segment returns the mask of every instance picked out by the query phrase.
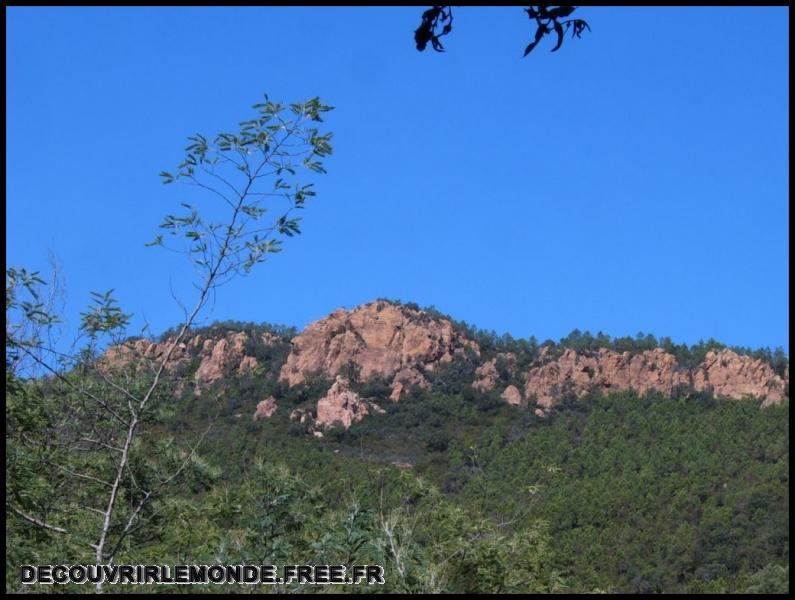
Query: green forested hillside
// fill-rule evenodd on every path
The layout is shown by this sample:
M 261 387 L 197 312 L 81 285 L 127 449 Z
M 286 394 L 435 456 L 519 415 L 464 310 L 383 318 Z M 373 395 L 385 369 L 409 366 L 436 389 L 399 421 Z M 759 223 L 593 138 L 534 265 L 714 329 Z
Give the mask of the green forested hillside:
M 149 526 L 131 535 L 117 563 L 377 563 L 386 566 L 386 587 L 365 591 L 560 592 L 706 592 L 785 591 L 788 587 L 789 402 L 761 410 L 755 401 L 718 401 L 701 394 L 672 399 L 655 394 L 620 393 L 566 401 L 544 419 L 526 409 L 507 406 L 490 394 L 474 393 L 448 376 L 445 392 L 439 385 L 397 403 L 383 403 L 387 411 L 317 440 L 288 418 L 289 411 L 316 397 L 326 384 L 316 380 L 289 390 L 252 374 L 228 382 L 214 394 L 184 398 L 147 437 L 167 448 L 169 440 L 196 439 L 214 409 L 221 413 L 176 493 L 153 504 Z M 92 557 L 68 538 L 7 516 L 7 589 L 16 590 L 19 564 L 92 562 Z M 35 457 L 13 437 L 8 439 L 7 485 L 29 505 L 50 506 L 56 516 L 59 490 L 33 474 Z M 11 429 L 23 430 L 47 415 L 47 402 L 37 383 L 11 380 L 7 417 Z M 262 394 L 279 392 L 280 408 L 271 419 L 253 423 L 250 415 Z M 360 387 L 377 399 L 386 390 L 375 380 Z M 80 519 L 71 518 L 70 526 L 80 528 Z
M 548 521 L 557 559 L 573 590 L 580 591 L 598 588 L 620 591 L 651 592 L 692 591 L 743 591 L 747 577 L 771 563 L 788 564 L 788 407 L 760 411 L 752 402 L 719 402 L 701 397 L 669 400 L 655 395 L 620 394 L 609 397 L 594 397 L 579 405 L 563 409 L 550 421 L 507 444 L 497 438 L 480 450 L 483 474 L 468 481 L 460 497 L 488 512 L 516 512 L 525 504 L 527 484 L 535 480 L 541 487 L 535 515 Z

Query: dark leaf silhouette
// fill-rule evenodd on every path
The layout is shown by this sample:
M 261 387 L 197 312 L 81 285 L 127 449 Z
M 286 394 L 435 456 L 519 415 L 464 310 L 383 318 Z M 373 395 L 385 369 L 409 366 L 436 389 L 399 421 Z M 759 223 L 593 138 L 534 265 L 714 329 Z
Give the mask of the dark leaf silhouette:
M 571 29 L 573 37 L 580 38 L 583 32 L 590 29 L 586 21 L 579 19 L 572 19 L 561 21 L 573 13 L 578 8 L 574 6 L 559 6 L 555 7 L 541 6 L 530 6 L 524 9 L 530 20 L 536 22 L 537 27 L 533 41 L 526 46 L 523 56 L 526 56 L 535 49 L 545 35 L 551 33 L 553 28 L 557 36 L 556 45 L 551 49 L 552 53 L 560 49 L 565 39 L 565 33 Z M 422 21 L 414 34 L 417 50 L 424 51 L 429 42 L 436 51 L 441 52 L 445 50 L 439 38 L 452 32 L 452 11 L 450 6 L 435 6 L 422 13 Z
M 452 23 L 453 17 L 451 7 L 447 6 L 435 6 L 425 11 L 422 15 L 422 21 L 419 27 L 415 31 L 414 35 L 417 51 L 424 51 L 430 41 L 434 50 L 438 52 L 443 52 L 444 48 L 439 38 L 450 33 L 452 29 Z M 436 33 L 437 29 L 441 23 L 445 23 L 440 33 Z
M 583 31 L 586 29 L 590 32 L 590 28 L 585 20 L 576 19 L 568 22 L 567 27 L 570 25 L 572 26 L 573 36 L 580 38 Z
M 434 7 L 424 12 L 422 16 L 423 20 L 431 20 L 435 19 L 438 15 L 441 7 Z
M 551 51 L 553 52 L 558 50 L 561 46 L 563 42 L 564 37 L 564 33 L 563 26 L 559 22 L 555 21 L 554 24 L 554 28 L 558 36 L 558 40 L 556 45 Z
M 533 50 L 540 41 L 542 37 L 554 29 L 557 35 L 557 43 L 550 51 L 555 52 L 562 46 L 566 32 L 572 27 L 572 37 L 580 37 L 583 31 L 590 28 L 584 20 L 574 19 L 563 21 L 557 20 L 569 16 L 578 7 L 568 6 L 562 6 L 553 8 L 540 6 L 535 7 L 531 6 L 524 10 L 531 20 L 535 20 L 537 28 L 534 40 L 525 50 L 524 57 Z
M 539 27 L 536 32 L 534 41 L 529 44 L 525 49 L 524 56 L 527 56 L 535 47 L 539 43 L 546 31 L 545 27 Z
M 570 15 L 577 7 L 571 6 L 562 6 L 548 11 L 547 14 L 550 18 L 556 19 L 566 17 Z

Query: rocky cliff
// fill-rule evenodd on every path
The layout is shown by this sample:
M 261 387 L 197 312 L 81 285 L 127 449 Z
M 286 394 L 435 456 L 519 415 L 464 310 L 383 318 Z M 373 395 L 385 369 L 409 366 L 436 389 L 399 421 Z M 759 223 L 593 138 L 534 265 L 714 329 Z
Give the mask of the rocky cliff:
M 246 331 L 231 331 L 218 334 L 188 334 L 174 349 L 166 368 L 167 373 L 176 379 L 178 392 L 184 391 L 188 382 L 193 383 L 193 391 L 198 395 L 214 383 L 220 380 L 254 370 L 258 365 L 257 359 L 253 356 L 246 354 L 246 348 L 249 342 L 253 341 Z M 155 371 L 175 339 L 171 337 L 161 342 L 155 342 L 142 338 L 129 340 L 110 348 L 105 355 L 104 363 L 110 369 L 133 366 L 139 371 Z M 283 342 L 279 337 L 268 332 L 264 332 L 259 335 L 259 343 L 265 345 L 275 345 Z M 190 373 L 192 365 L 197 365 L 194 372 Z
M 605 348 L 592 352 L 580 352 L 567 348 L 556 359 L 550 356 L 549 348 L 543 348 L 538 356 L 524 372 L 517 372 L 517 357 L 511 353 L 500 353 L 481 363 L 474 373 L 473 388 L 486 393 L 500 384 L 501 376 L 498 364 L 521 382 L 521 386 L 505 385 L 499 396 L 510 405 L 532 404 L 539 414 L 549 410 L 568 392 L 580 397 L 590 391 L 635 390 L 641 394 L 654 389 L 670 396 L 684 386 L 700 391 L 711 391 L 717 396 L 735 399 L 752 396 L 762 400 L 764 406 L 783 401 L 788 380 L 777 375 L 768 363 L 727 349 L 707 353 L 705 360 L 693 370 L 679 365 L 675 356 L 659 348 L 638 353 L 620 352 Z M 292 350 L 279 376 L 291 385 L 301 383 L 308 375 L 319 374 L 333 378 L 345 365 L 355 365 L 362 380 L 377 374 L 390 379 L 392 387 L 391 401 L 397 401 L 410 386 L 428 388 L 426 373 L 468 351 L 475 356 L 482 354 L 478 345 L 457 332 L 450 321 L 399 305 L 386 302 L 376 302 L 361 306 L 349 312 L 341 309 L 307 327 L 292 343 Z M 358 421 L 357 402 L 349 402 L 353 412 L 337 421 L 344 423 Z
M 311 419 L 316 436 L 324 429 L 337 424 L 347 427 L 373 413 L 384 412 L 373 398 L 361 398 L 350 378 L 359 383 L 378 378 L 387 384 L 387 391 L 378 402 L 400 401 L 411 388 L 428 389 L 431 376 L 442 366 L 459 358 L 472 364 L 468 385 L 482 394 L 495 390 L 504 402 L 515 406 L 528 405 L 539 415 L 545 414 L 567 395 L 581 396 L 591 391 L 634 390 L 640 393 L 655 390 L 671 396 L 684 387 L 732 399 L 756 397 L 766 406 L 784 401 L 788 384 L 788 366 L 782 378 L 768 362 L 726 349 L 709 351 L 699 365 L 688 368 L 678 363 L 676 356 L 660 348 L 631 353 L 602 348 L 589 352 L 544 345 L 536 355 L 518 356 L 512 352 L 490 352 L 488 356 L 448 319 L 396 303 L 379 300 L 350 310 L 339 309 L 311 325 L 291 340 L 288 357 L 275 364 L 280 382 L 290 388 L 319 377 L 333 382 L 314 406 L 292 410 L 290 419 L 302 423 Z M 285 340 L 267 332 L 224 331 L 219 334 L 193 334 L 176 347 L 167 371 L 188 383 L 197 395 L 227 378 L 255 370 L 259 365 L 257 358 L 248 353 L 254 341 L 259 347 L 281 344 L 286 353 Z M 157 343 L 139 339 L 112 348 L 106 355 L 108 365 L 125 365 L 134 362 L 139 369 L 154 369 L 172 341 Z M 270 397 L 259 403 L 253 419 L 268 419 L 278 410 L 279 397 Z
M 379 301 L 360 306 L 350 311 L 339 309 L 323 319 L 311 324 L 292 341 L 292 349 L 286 363 L 282 368 L 280 378 L 292 385 L 296 385 L 311 375 L 322 375 L 333 379 L 345 366 L 353 365 L 358 371 L 358 377 L 363 380 L 376 375 L 391 379 L 392 387 L 391 400 L 398 400 L 409 385 L 428 386 L 422 372 L 434 370 L 438 364 L 452 361 L 455 356 L 469 350 L 479 355 L 479 346 L 455 331 L 449 320 L 430 317 L 427 313 L 389 302 Z
M 350 427 L 352 423 L 359 421 L 367 415 L 376 412 L 384 412 L 377 404 L 364 400 L 355 392 L 351 391 L 349 381 L 343 377 L 338 376 L 333 384 L 324 397 L 317 402 L 317 412 L 316 425 L 324 428 L 339 424 L 346 428 Z
M 634 354 L 602 348 L 593 353 L 580 353 L 567 348 L 559 358 L 532 368 L 522 375 L 524 383 L 524 397 L 547 409 L 555 405 L 563 393 L 572 392 L 579 397 L 590 391 L 626 390 L 631 389 L 640 393 L 655 390 L 671 396 L 681 386 L 691 387 L 698 391 L 712 391 L 716 396 L 737 399 L 752 396 L 761 399 L 764 406 L 781 402 L 785 396 L 784 392 L 787 381 L 775 373 L 771 366 L 762 360 L 740 355 L 729 349 L 708 352 L 704 361 L 694 369 L 682 368 L 673 355 L 659 348 Z

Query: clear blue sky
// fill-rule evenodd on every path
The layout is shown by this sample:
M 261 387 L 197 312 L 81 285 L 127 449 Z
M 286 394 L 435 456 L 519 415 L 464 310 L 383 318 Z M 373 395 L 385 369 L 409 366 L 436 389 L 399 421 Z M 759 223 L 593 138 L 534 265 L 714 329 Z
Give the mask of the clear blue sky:
M 335 149 L 315 202 L 304 212 L 304 233 L 252 275 L 222 288 L 208 318 L 277 322 L 301 327 L 335 309 L 385 297 L 431 305 L 461 320 L 518 337 L 559 338 L 576 328 L 627 336 L 642 331 L 688 343 L 712 336 L 730 345 L 788 347 L 788 8 L 581 8 L 575 15 L 589 20 L 593 31 L 551 55 L 548 42 L 524 60 L 520 54 L 534 32 L 520 8 L 459 8 L 444 54 L 415 51 L 412 38 L 422 10 L 418 8 L 7 8 L 7 263 L 46 270 L 48 248 L 63 262 L 68 320 L 73 326 L 91 291 L 115 288 L 123 306 L 159 332 L 176 323 L 182 313 L 171 298 L 170 284 L 183 299 L 190 296 L 180 258 L 143 245 L 156 233 L 161 217 L 189 198 L 188 190 L 161 185 L 157 174 L 179 162 L 187 134 L 226 131 L 245 118 L 264 92 L 289 102 L 317 95 L 337 108 L 326 121 L 335 134 Z

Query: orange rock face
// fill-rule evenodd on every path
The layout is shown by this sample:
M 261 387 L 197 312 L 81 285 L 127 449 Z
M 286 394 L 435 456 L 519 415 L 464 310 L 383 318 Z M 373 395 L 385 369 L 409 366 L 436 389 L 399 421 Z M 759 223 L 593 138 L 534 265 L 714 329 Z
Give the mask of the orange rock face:
M 358 394 L 350 390 L 348 380 L 338 376 L 333 384 L 324 397 L 319 400 L 317 406 L 317 415 L 316 424 L 326 428 L 338 423 L 346 428 L 359 421 L 365 416 L 374 412 L 384 412 L 377 405 L 361 399 Z
M 390 396 L 390 400 L 395 401 L 399 401 L 402 396 L 409 390 L 411 386 L 416 386 L 426 390 L 429 386 L 429 384 L 425 377 L 415 369 L 411 368 L 399 370 L 394 376 L 392 390 Z
M 256 421 L 260 419 L 266 419 L 271 417 L 275 413 L 278 408 L 278 406 L 274 398 L 271 396 L 258 403 L 256 410 L 253 416 L 253 420 Z
M 508 385 L 501 395 L 501 398 L 511 405 L 516 406 L 520 406 L 522 403 L 522 397 L 521 393 L 517 387 L 513 385 Z
M 210 340 L 205 341 L 203 348 L 204 355 L 195 375 L 196 387 L 196 393 L 199 394 L 203 388 L 228 375 L 235 368 L 240 374 L 257 366 L 256 358 L 245 355 L 245 345 L 248 340 L 248 334 L 243 332 L 229 333 L 226 337 L 214 342 Z M 206 351 L 212 344 L 212 349 L 207 355 Z
M 495 386 L 499 378 L 499 373 L 496 366 L 496 357 L 484 363 L 479 367 L 475 371 L 476 380 L 473 382 L 472 387 L 479 391 L 485 392 L 492 390 Z
M 512 371 L 515 367 L 516 363 L 516 356 L 512 353 L 500 353 L 494 358 L 486 362 L 476 369 L 475 373 L 476 379 L 471 386 L 475 389 L 484 392 L 492 390 L 495 386 L 500 376 L 499 370 L 497 366 L 498 361 L 503 361 Z
M 640 393 L 656 390 L 670 396 L 679 385 L 693 386 L 697 390 L 712 389 L 715 395 L 736 399 L 752 395 L 763 400 L 763 406 L 781 402 L 784 397 L 784 382 L 766 362 L 747 356 L 741 356 L 730 350 L 708 353 L 704 362 L 692 372 L 680 367 L 672 354 L 657 348 L 633 355 L 627 352 L 622 354 L 608 349 L 600 349 L 595 355 L 578 353 L 571 349 L 566 349 L 560 358 L 529 370 L 524 376 L 526 397 L 534 396 L 538 405 L 546 409 L 557 403 L 563 393 L 568 390 L 580 396 L 592 390 L 602 391 L 631 389 Z
M 699 390 L 711 388 L 715 395 L 733 398 L 741 398 L 747 396 L 753 396 L 764 399 L 763 406 L 783 402 L 785 381 L 775 373 L 770 365 L 763 361 L 744 355 L 739 355 L 727 348 L 718 352 L 712 351 L 708 352 L 703 362 L 693 374 L 693 386 Z
M 173 337 L 161 343 L 155 343 L 143 338 L 126 341 L 109 348 L 100 362 L 100 368 L 112 371 L 133 368 L 137 374 L 153 375 L 159 368 L 165 354 L 173 342 Z M 177 379 L 174 390 L 177 395 L 181 395 L 185 389 L 187 381 L 176 376 L 184 371 L 192 360 L 190 351 L 193 347 L 189 342 L 180 342 L 174 349 L 164 371 L 165 376 Z
M 194 390 L 197 394 L 213 383 L 227 377 L 253 370 L 258 364 L 256 357 L 245 355 L 245 347 L 250 338 L 245 331 L 228 333 L 220 339 L 212 337 L 206 338 L 201 335 L 194 335 L 177 345 L 166 368 L 166 372 L 172 374 L 189 365 L 193 359 L 191 352 L 198 353 L 201 360 L 194 376 Z M 103 360 L 110 366 L 135 365 L 138 370 L 157 368 L 158 362 L 168 350 L 174 338 L 170 338 L 161 343 L 152 342 L 146 339 L 131 340 L 109 348 Z M 276 335 L 265 332 L 261 338 L 264 344 L 275 344 L 281 341 Z
M 291 385 L 301 383 L 309 374 L 319 374 L 334 378 L 343 366 L 353 363 L 359 367 L 362 380 L 374 375 L 391 377 L 399 371 L 420 367 L 431 371 L 437 364 L 451 361 L 456 354 L 468 348 L 479 354 L 477 345 L 455 332 L 451 323 L 444 319 L 432 319 L 425 313 L 407 307 L 381 301 L 363 305 L 349 312 L 339 309 L 327 317 L 310 325 L 292 341 L 292 350 L 279 376 Z M 405 378 L 394 382 L 406 384 Z
M 127 366 L 133 364 L 139 369 L 151 368 L 153 364 L 157 367 L 157 361 L 161 360 L 173 341 L 173 337 L 161 343 L 155 343 L 142 338 L 127 341 L 109 348 L 105 354 L 104 359 L 105 364 L 111 367 Z M 167 369 L 172 372 L 178 366 L 190 361 L 189 344 L 182 342 L 176 346 L 171 356 Z
M 294 409 L 289 418 L 300 423 L 314 420 L 314 432 L 338 423 L 347 428 L 373 412 L 384 412 L 375 404 L 353 392 L 347 379 L 339 376 L 340 370 L 353 364 L 362 382 L 372 376 L 384 377 L 390 384 L 389 400 L 400 401 L 412 387 L 429 388 L 427 374 L 465 352 L 480 356 L 479 345 L 457 332 L 450 321 L 398 304 L 379 300 L 348 311 L 341 309 L 310 325 L 292 340 L 292 349 L 278 376 L 292 386 L 316 374 L 335 380 L 325 396 L 318 401 L 316 410 Z M 499 354 L 477 367 L 472 387 L 486 393 L 501 383 L 501 371 L 508 370 L 512 379 L 521 378 L 522 386 L 508 385 L 500 395 L 506 403 L 517 406 L 529 403 L 536 414 L 546 414 L 568 391 L 580 397 L 590 391 L 633 390 L 639 393 L 655 390 L 671 396 L 679 386 L 690 386 L 697 390 L 710 390 L 717 396 L 736 399 L 751 396 L 761 399 L 764 407 L 784 401 L 788 384 L 788 365 L 782 379 L 767 362 L 727 350 L 710 351 L 700 365 L 690 371 L 678 364 L 675 356 L 659 348 L 634 354 L 602 348 L 591 353 L 565 349 L 557 359 L 558 349 L 544 345 L 532 367 L 519 373 L 517 355 L 509 352 Z M 197 394 L 216 382 L 257 369 L 258 359 L 245 353 L 251 339 L 245 331 L 213 335 L 191 335 L 175 347 L 166 372 L 180 378 L 178 390 L 191 383 Z M 109 349 L 102 361 L 107 368 L 134 366 L 140 372 L 155 370 L 174 338 L 158 344 L 144 339 L 132 340 Z M 272 417 L 278 405 L 273 397 L 259 402 L 253 420 Z M 278 336 L 263 332 L 261 341 L 267 344 L 283 343 Z M 188 367 L 198 358 L 199 364 L 191 382 L 187 380 Z

